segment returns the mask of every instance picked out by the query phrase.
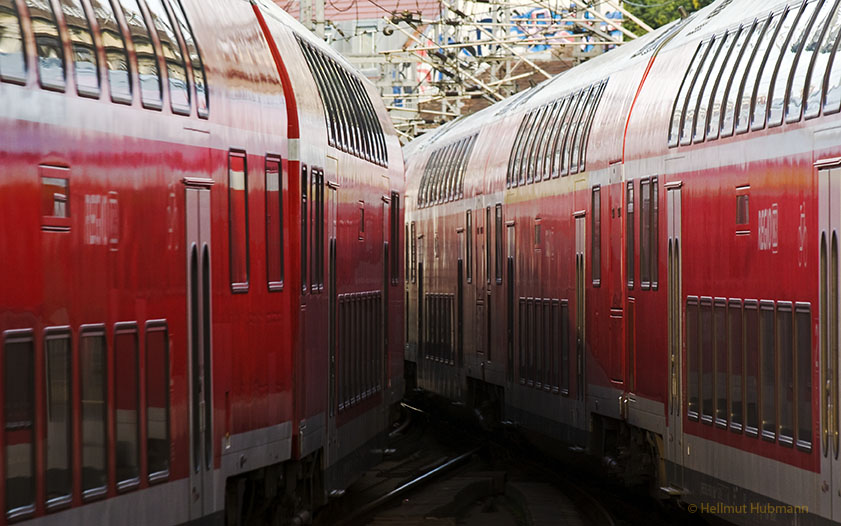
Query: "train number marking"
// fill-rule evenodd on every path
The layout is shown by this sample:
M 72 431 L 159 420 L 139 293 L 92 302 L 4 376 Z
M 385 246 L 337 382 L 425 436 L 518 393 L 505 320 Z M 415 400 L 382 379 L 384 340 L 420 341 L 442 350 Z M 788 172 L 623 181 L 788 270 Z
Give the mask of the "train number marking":
M 778 204 L 774 203 L 770 208 L 762 209 L 758 211 L 758 251 L 770 251 L 775 255 L 778 251 L 778 227 L 779 223 L 778 216 Z

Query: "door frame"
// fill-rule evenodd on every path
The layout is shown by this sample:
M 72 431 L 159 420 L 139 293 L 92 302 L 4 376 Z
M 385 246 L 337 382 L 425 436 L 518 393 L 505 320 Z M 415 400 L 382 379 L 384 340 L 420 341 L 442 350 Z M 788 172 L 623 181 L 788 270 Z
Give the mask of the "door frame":
M 685 350 L 683 344 L 683 325 L 684 313 L 682 295 L 682 182 L 676 181 L 665 184 L 667 225 L 667 275 L 668 305 L 667 309 L 668 327 L 668 347 L 669 351 L 667 365 L 668 384 L 667 451 L 668 458 L 673 462 L 675 472 L 668 478 L 682 487 L 684 458 L 683 409 L 684 398 L 683 391 L 684 382 L 683 367 Z

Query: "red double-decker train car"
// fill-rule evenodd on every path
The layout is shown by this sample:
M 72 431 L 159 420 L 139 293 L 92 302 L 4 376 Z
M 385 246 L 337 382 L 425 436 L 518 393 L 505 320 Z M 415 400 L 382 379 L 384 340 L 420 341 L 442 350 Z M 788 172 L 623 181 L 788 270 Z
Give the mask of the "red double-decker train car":
M 271 2 L 259 0 L 0 0 L 0 303 L 2 430 L 0 437 L 0 523 L 63 524 L 180 524 L 199 521 L 233 524 L 276 523 L 304 516 L 376 458 L 393 406 L 403 395 L 401 201 L 404 183 L 402 156 L 395 132 L 371 83 Z
M 839 454 L 839 235 L 841 231 L 841 5 L 831 0 L 773 2 L 720 0 L 688 17 L 561 74 L 529 90 L 412 142 L 407 148 L 407 370 L 423 388 L 475 405 L 481 412 L 590 450 L 631 481 L 650 481 L 656 489 L 741 524 L 837 524 L 841 519 L 841 458 Z

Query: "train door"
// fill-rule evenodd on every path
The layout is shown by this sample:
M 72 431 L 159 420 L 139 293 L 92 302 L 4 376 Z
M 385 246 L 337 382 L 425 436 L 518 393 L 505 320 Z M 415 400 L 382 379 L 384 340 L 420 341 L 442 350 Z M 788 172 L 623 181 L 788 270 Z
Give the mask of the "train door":
M 839 326 L 839 285 L 841 278 L 839 274 L 839 245 L 841 234 L 841 166 L 819 167 L 819 196 L 820 306 L 821 432 L 821 471 L 824 475 L 821 509 L 831 510 L 832 521 L 841 520 L 841 462 L 839 436 Z
M 477 359 L 483 362 L 485 351 L 485 304 L 487 288 L 486 278 L 488 274 L 485 240 L 485 230 L 488 226 L 485 221 L 485 214 L 482 208 L 475 209 L 476 233 L 476 249 L 475 253 L 478 260 L 476 268 L 475 288 L 476 308 L 476 317 L 474 325 L 475 329 L 475 348 L 478 354 Z
M 337 385 L 337 294 L 337 239 L 337 185 L 328 181 L 326 191 L 326 223 L 328 246 L 328 274 L 327 278 L 328 292 L 328 366 L 329 370 L 328 393 L 328 441 L 329 445 L 327 462 L 332 464 L 332 454 L 337 446 L 336 415 L 338 406 Z
M 576 323 L 576 391 L 578 400 L 583 401 L 585 397 L 584 363 L 585 351 L 585 279 L 586 225 L 586 217 L 585 212 L 578 212 L 575 216 L 575 243 L 576 293 L 575 311 Z
M 507 348 L 508 352 L 507 365 L 507 378 L 509 382 L 513 382 L 514 376 L 514 369 L 515 313 L 516 298 L 515 293 L 515 278 L 514 274 L 515 264 L 514 260 L 516 253 L 514 222 L 510 221 L 507 225 L 507 254 L 506 277 L 507 282 L 506 286 L 507 332 Z
M 456 328 L 457 332 L 456 337 L 456 344 L 457 364 L 459 369 L 463 366 L 464 330 L 464 263 L 465 241 L 465 231 L 463 227 L 457 230 L 458 244 L 457 274 L 456 297 L 456 313 L 457 319 Z
M 625 290 L 622 267 L 622 247 L 623 219 L 622 206 L 624 195 L 622 181 L 623 165 L 618 163 L 611 166 L 607 200 L 609 215 L 607 222 L 607 273 L 603 280 L 609 299 L 609 327 L 610 377 L 614 382 L 625 383 L 625 367 L 624 300 Z
M 203 184 L 190 181 L 186 189 L 186 201 L 187 295 L 189 367 L 190 439 L 190 518 L 195 519 L 212 513 L 214 504 L 213 471 L 212 379 L 211 304 L 210 246 L 211 240 L 210 183 Z
M 674 463 L 675 472 L 669 474 L 669 479 L 680 485 L 683 481 L 682 388 L 681 380 L 682 364 L 682 290 L 681 255 L 682 251 L 681 220 L 681 186 L 671 187 L 667 186 L 666 204 L 667 212 L 667 233 L 668 237 L 667 250 L 668 314 L 667 316 L 669 359 L 669 386 L 668 443 L 667 447 L 669 459 Z

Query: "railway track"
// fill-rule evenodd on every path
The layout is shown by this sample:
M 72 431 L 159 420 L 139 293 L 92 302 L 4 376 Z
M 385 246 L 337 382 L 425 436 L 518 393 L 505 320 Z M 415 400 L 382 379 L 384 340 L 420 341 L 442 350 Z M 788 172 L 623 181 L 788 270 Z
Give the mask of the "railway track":
M 705 524 L 675 508 L 662 506 L 652 499 L 644 499 L 599 477 L 586 464 L 572 466 L 544 456 L 515 430 L 487 432 L 465 422 L 465 418 L 452 419 L 421 400 L 403 406 L 411 420 L 390 436 L 386 458 L 382 463 L 366 473 L 339 499 L 315 518 L 314 525 L 376 526 L 428 524 L 483 526 L 542 526 L 546 525 L 605 526 L 688 524 Z

